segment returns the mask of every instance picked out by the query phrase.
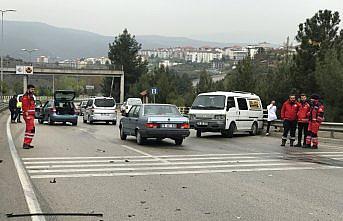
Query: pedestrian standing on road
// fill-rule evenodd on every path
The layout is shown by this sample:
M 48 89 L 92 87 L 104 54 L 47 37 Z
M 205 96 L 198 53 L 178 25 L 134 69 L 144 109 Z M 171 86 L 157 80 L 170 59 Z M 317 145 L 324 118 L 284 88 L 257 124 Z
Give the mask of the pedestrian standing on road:
M 34 122 L 35 118 L 35 102 L 34 97 L 35 87 L 32 85 L 28 85 L 27 88 L 27 92 L 23 95 L 22 99 L 22 103 L 23 117 L 25 121 L 26 125 L 24 141 L 23 148 L 25 149 L 29 149 L 35 147 L 31 145 L 32 140 L 35 134 L 35 126 Z
M 277 115 L 276 112 L 277 108 L 275 104 L 275 100 L 271 101 L 270 105 L 267 106 L 268 116 L 267 123 L 267 127 L 266 136 L 269 136 L 270 129 L 271 123 L 277 119 Z
M 316 94 L 311 95 L 310 104 L 310 110 L 308 114 L 309 121 L 308 130 L 308 134 L 306 138 L 306 148 L 318 149 L 318 143 L 319 145 L 318 137 L 318 133 L 320 125 L 323 122 L 324 118 L 324 105 L 319 102 L 320 96 Z M 312 142 L 312 147 L 311 145 Z
M 298 143 L 294 146 L 298 147 L 301 147 L 306 145 L 306 140 L 308 129 L 308 114 L 310 110 L 310 106 L 307 100 L 307 96 L 305 94 L 301 94 L 300 98 L 300 102 L 298 102 L 298 107 L 299 109 L 297 114 L 298 126 Z M 302 137 L 304 133 L 303 145 L 302 142 Z
M 15 94 L 9 101 L 9 109 L 11 113 L 11 123 L 15 123 L 15 121 L 17 117 L 17 97 Z
M 20 116 L 21 116 L 22 112 L 22 96 L 20 96 L 17 102 L 17 123 L 22 123 Z
M 298 105 L 296 101 L 296 98 L 294 94 L 291 94 L 288 100 L 284 102 L 284 103 L 281 110 L 281 118 L 283 121 L 283 127 L 284 131 L 283 133 L 281 146 L 285 146 L 287 139 L 288 134 L 290 131 L 290 146 L 293 147 L 294 145 L 296 128 L 297 124 L 297 119 Z

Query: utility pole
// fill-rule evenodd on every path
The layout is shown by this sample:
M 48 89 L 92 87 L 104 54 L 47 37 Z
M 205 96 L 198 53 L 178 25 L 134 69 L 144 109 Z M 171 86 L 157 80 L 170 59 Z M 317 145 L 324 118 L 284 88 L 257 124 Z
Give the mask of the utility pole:
M 5 13 L 8 12 L 14 12 L 17 10 L 11 9 L 0 9 L 1 15 L 1 69 L 0 86 L 0 102 L 2 101 L 3 91 L 3 64 L 4 46 L 4 20 L 3 18 Z

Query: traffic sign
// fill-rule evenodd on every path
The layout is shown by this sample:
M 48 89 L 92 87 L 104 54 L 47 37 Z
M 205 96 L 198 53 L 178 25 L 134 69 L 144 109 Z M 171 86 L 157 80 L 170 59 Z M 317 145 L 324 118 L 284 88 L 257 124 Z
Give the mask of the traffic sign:
M 33 66 L 16 66 L 16 74 L 21 75 L 32 75 L 33 73 Z
M 151 94 L 154 95 L 158 94 L 159 91 L 158 88 L 154 87 L 155 88 L 151 88 Z
M 94 85 L 87 85 L 85 86 L 86 90 L 94 90 Z

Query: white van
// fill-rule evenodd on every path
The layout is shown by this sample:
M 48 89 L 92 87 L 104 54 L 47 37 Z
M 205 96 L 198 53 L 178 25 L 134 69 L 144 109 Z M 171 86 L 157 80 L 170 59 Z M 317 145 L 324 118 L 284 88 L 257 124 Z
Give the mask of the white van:
M 193 104 L 189 112 L 190 124 L 191 128 L 194 128 L 197 132 L 197 137 L 201 137 L 201 132 L 221 132 L 224 137 L 232 137 L 235 132 L 239 131 L 248 132 L 252 135 L 255 135 L 262 131 L 263 127 L 263 109 L 260 97 L 252 93 L 236 91 L 234 92 L 223 92 L 219 91 L 217 92 L 203 93 L 198 95 Z
M 124 103 L 122 108 L 121 109 L 121 110 L 123 114 L 128 113 L 132 106 L 134 105 L 138 105 L 142 104 L 142 100 L 139 98 L 128 98 L 126 102 Z

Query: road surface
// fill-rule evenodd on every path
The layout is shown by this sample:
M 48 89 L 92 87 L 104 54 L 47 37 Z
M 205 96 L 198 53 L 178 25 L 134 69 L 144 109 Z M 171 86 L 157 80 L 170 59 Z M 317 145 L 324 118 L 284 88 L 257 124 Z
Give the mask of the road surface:
M 125 141 L 120 141 L 118 126 L 102 124 L 89 125 L 82 123 L 80 118 L 78 126 L 48 125 L 37 125 L 37 135 L 34 140 L 35 149 L 25 150 L 21 148 L 24 129 L 24 124 L 11 124 L 11 133 L 20 158 L 28 174 L 42 211 L 46 213 L 102 213 L 104 217 L 45 216 L 46 220 L 183 220 L 191 221 L 216 220 L 343 220 L 343 146 L 336 144 L 322 144 L 319 151 L 297 148 L 280 148 L 280 139 L 271 137 L 238 135 L 231 139 L 210 133 L 206 134 L 201 138 L 196 138 L 194 131 L 181 147 L 175 146 L 173 141 L 167 140 L 161 142 L 150 141 L 144 146 L 137 146 L 134 136 Z M 5 194 L 12 204 L 0 199 L 0 220 L 7 220 L 5 213 L 28 213 L 21 187 L 9 155 L 8 146 L 2 136 L 1 158 L 5 160 L 0 166 L 0 177 L 11 176 L 7 182 L 0 180 L 1 196 Z M 7 117 L 3 115 L 1 125 L 4 129 Z M 1 130 L 1 136 L 6 134 Z

